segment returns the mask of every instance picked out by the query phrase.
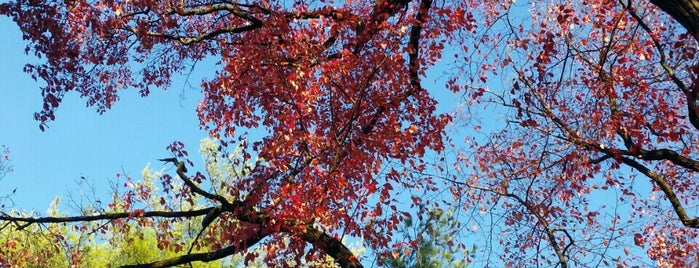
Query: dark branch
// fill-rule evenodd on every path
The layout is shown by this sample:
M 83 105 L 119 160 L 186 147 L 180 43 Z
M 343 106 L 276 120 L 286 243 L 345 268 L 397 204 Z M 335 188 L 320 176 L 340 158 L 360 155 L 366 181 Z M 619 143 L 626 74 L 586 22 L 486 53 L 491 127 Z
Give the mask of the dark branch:
M 258 243 L 261 240 L 269 234 L 259 233 L 246 239 L 239 245 L 232 245 L 212 252 L 189 254 L 146 264 L 126 265 L 120 267 L 125 268 L 150 268 L 171 267 L 177 265 L 184 264 L 196 261 L 207 262 L 221 259 L 251 247 Z
M 158 159 L 161 161 L 168 162 L 172 162 L 177 168 L 177 174 L 193 192 L 198 194 L 208 199 L 217 201 L 225 207 L 227 208 L 231 208 L 234 206 L 226 198 L 220 195 L 210 193 L 202 189 L 198 186 L 185 174 L 186 170 L 185 163 L 179 161 L 175 158 L 167 158 L 165 159 Z
M 543 227 L 550 244 L 553 248 L 558 259 L 558 265 L 563 268 L 567 268 L 568 264 L 565 253 L 569 247 L 573 242 L 572 238 L 567 231 L 557 228 L 553 228 L 549 225 L 547 220 L 539 213 L 539 210 L 528 201 L 517 195 L 504 190 L 494 189 L 457 181 L 445 177 L 441 177 L 443 180 L 468 187 L 474 189 L 490 192 L 502 196 L 514 199 L 518 203 L 521 205 L 535 217 L 538 223 Z M 555 233 L 560 231 L 564 232 L 571 242 L 562 250 L 555 236 Z
M 374 35 L 380 31 L 382 27 L 381 25 L 391 17 L 397 14 L 399 11 L 407 9 L 408 5 L 412 0 L 377 0 L 374 6 L 370 17 L 366 23 L 361 22 L 357 22 L 356 32 L 357 38 L 353 52 L 357 55 L 364 48 L 365 44 L 371 40 Z
M 419 60 L 419 46 L 422 28 L 422 24 L 426 19 L 433 0 L 422 0 L 416 18 L 416 23 L 411 28 L 408 46 L 409 68 L 409 78 L 411 87 L 399 98 L 385 105 L 380 106 L 374 114 L 368 124 L 362 127 L 362 133 L 367 134 L 372 131 L 379 118 L 385 111 L 390 108 L 386 106 L 396 106 L 404 100 L 410 97 L 422 89 L 419 76 L 420 65 Z
M 27 223 L 20 228 L 22 228 L 35 223 L 56 223 L 79 222 L 85 222 L 105 220 L 111 220 L 127 218 L 144 218 L 149 217 L 172 218 L 184 218 L 200 216 L 208 213 L 212 207 L 188 211 L 177 211 L 173 212 L 157 211 L 131 212 L 110 213 L 98 215 L 63 217 L 40 217 L 36 218 L 30 217 L 19 217 L 11 216 L 6 214 L 0 215 L 0 221 L 17 222 Z
M 235 5 L 229 4 L 216 4 L 205 7 L 178 11 L 176 13 L 183 16 L 201 15 L 205 15 L 210 14 L 221 11 L 226 11 L 235 16 L 250 22 L 251 23 L 261 25 L 262 21 L 253 16 L 249 13 L 245 12 L 239 8 Z
M 173 162 L 177 167 L 177 173 L 194 192 L 213 200 L 217 200 L 223 204 L 219 207 L 211 207 L 206 209 L 206 216 L 202 222 L 202 228 L 206 228 L 213 220 L 217 218 L 224 212 L 230 212 L 237 220 L 254 224 L 264 227 L 266 223 L 271 221 L 270 217 L 256 212 L 246 202 L 236 201 L 231 204 L 226 199 L 219 195 L 214 195 L 203 190 L 193 183 L 184 172 L 184 163 L 174 158 L 161 159 L 161 161 Z M 353 268 L 362 267 L 352 252 L 337 239 L 332 237 L 325 233 L 307 225 L 305 232 L 293 232 L 293 226 L 299 226 L 298 222 L 287 222 L 281 229 L 299 237 L 325 251 L 328 255 L 332 257 L 344 268 Z M 195 254 L 189 254 L 149 264 L 124 267 L 166 267 L 196 261 L 202 261 L 207 262 L 225 257 L 251 247 L 269 234 L 259 231 L 256 235 L 248 238 L 245 242 L 243 247 L 239 247 L 231 246 L 214 252 Z
M 216 4 L 208 6 L 189 9 L 179 9 L 170 13 L 182 16 L 196 16 L 207 15 L 223 11 L 225 11 L 247 22 L 246 25 L 235 27 L 228 27 L 210 31 L 197 36 L 186 36 L 155 32 L 148 32 L 147 35 L 154 37 L 177 41 L 184 45 L 191 45 L 225 34 L 234 34 L 246 32 L 261 28 L 265 24 L 263 20 L 253 15 L 255 13 L 250 10 L 256 9 L 264 15 L 268 15 L 272 12 L 257 5 L 225 4 Z M 318 10 L 303 12 L 287 12 L 283 15 L 289 19 L 297 19 L 301 20 L 310 19 L 330 18 L 336 21 L 357 21 L 357 16 L 343 9 L 323 8 Z M 136 34 L 136 29 L 126 29 Z M 248 10 L 240 9 L 241 6 Z
M 420 90 L 421 88 L 419 76 L 420 63 L 419 62 L 419 45 L 421 34 L 422 28 L 422 24 L 426 19 L 428 15 L 429 10 L 432 4 L 432 0 L 421 0 L 420 6 L 416 19 L 417 23 L 411 27 L 408 47 L 409 65 L 409 71 L 411 86 L 413 86 L 413 90 Z
M 642 150 L 635 154 L 629 154 L 632 155 L 637 155 L 639 159 L 648 160 L 668 160 L 675 164 L 693 171 L 699 171 L 699 162 L 681 155 L 674 151 L 669 149 L 659 149 L 650 151 Z
M 699 218 L 696 217 L 690 218 L 684 208 L 679 199 L 674 192 L 671 186 L 667 180 L 658 174 L 649 169 L 645 166 L 638 162 L 632 159 L 625 157 L 621 157 L 620 160 L 625 164 L 632 167 L 640 172 L 645 175 L 658 185 L 670 202 L 675 212 L 678 216 L 680 220 L 686 227 L 693 228 L 699 228 Z
M 651 0 L 652 3 L 671 16 L 676 20 L 699 42 L 699 1 L 695 0 Z
M 695 129 L 699 130 L 699 103 L 697 103 L 699 84 L 695 83 L 694 88 L 690 89 L 677 75 L 672 67 L 667 62 L 667 57 L 663 47 L 658 38 L 654 37 L 653 32 L 637 13 L 628 5 L 625 10 L 638 22 L 642 29 L 648 33 L 651 38 L 656 49 L 660 57 L 660 64 L 671 79 L 685 95 L 687 101 L 688 119 Z M 679 1 L 665 1 L 668 2 L 695 2 L 692 0 L 681 0 Z M 693 32 L 693 36 L 698 39 L 698 32 Z M 657 6 L 659 4 L 655 2 L 663 2 L 661 1 L 654 1 Z
M 326 233 L 313 228 L 307 228 L 305 233 L 295 234 L 305 241 L 316 246 L 338 262 L 338 264 L 343 268 L 359 268 L 363 267 L 361 264 L 349 249 L 336 238 L 331 236 Z
M 493 192 L 505 196 L 512 198 L 522 205 L 533 215 L 534 215 L 538 222 L 544 228 L 545 232 L 550 244 L 553 248 L 555 252 L 558 259 L 558 264 L 563 268 L 568 268 L 565 252 L 568 247 L 562 250 L 561 249 L 555 236 L 555 233 L 557 230 L 550 227 L 547 221 L 531 203 L 523 199 L 517 195 L 507 192 L 501 192 L 494 190 L 490 190 Z

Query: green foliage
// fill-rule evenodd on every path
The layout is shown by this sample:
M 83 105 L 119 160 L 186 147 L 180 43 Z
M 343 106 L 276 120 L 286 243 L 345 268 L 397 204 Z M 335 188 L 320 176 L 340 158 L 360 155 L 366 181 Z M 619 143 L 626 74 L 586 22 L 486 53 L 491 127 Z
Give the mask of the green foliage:
M 16 225 L 0 226 L 0 267 L 118 267 L 122 265 L 153 262 L 186 254 L 201 228 L 201 217 L 184 220 L 176 220 L 137 218 L 117 220 L 109 222 L 90 222 L 63 224 L 32 224 L 18 230 Z M 163 175 L 162 171 L 154 170 L 148 165 L 142 171 L 140 180 L 127 179 L 124 184 L 125 192 L 114 191 L 110 205 L 105 209 L 89 207 L 81 209 L 84 216 L 99 212 L 107 214 L 138 209 L 165 211 L 172 209 L 173 203 L 178 205 L 174 208 L 180 210 L 199 209 L 207 205 L 194 195 L 191 202 L 161 202 L 161 198 L 174 198 L 163 194 L 158 181 Z M 231 153 L 224 153 L 217 149 L 220 141 L 206 138 L 202 140 L 200 150 L 206 164 L 206 171 L 211 179 L 209 186 L 212 190 L 232 200 L 244 198 L 229 195 L 228 182 L 239 180 L 257 166 L 263 164 L 261 160 L 255 160 L 254 167 L 249 159 L 244 159 L 242 145 Z M 259 267 L 266 266 L 267 248 L 272 247 L 288 247 L 292 240 L 290 237 L 281 237 L 278 243 L 265 244 L 217 261 L 191 263 L 192 267 L 237 267 L 248 266 Z M 338 267 L 334 259 L 326 255 L 316 258 L 306 259 L 304 255 L 299 258 L 286 258 L 277 255 L 275 263 L 283 266 L 294 267 Z M 222 219 L 216 219 L 192 249 L 192 253 L 212 251 L 212 242 L 225 231 L 222 227 Z M 64 217 L 68 214 L 58 211 L 60 198 L 56 197 L 47 211 L 48 216 Z M 184 185 L 173 181 L 171 193 L 180 191 Z M 252 251 L 257 257 L 246 262 L 246 255 Z M 154 195 L 141 195 L 139 191 L 147 191 L 161 193 Z M 37 215 L 27 214 L 20 214 L 13 211 L 10 214 L 26 217 Z M 363 249 L 355 248 L 355 253 L 358 257 Z M 132 198 L 128 202 L 125 197 Z
M 69 252 L 59 243 L 60 239 L 55 237 L 67 229 L 63 226 L 52 226 L 50 231 L 35 225 L 31 225 L 20 231 L 16 231 L 11 228 L 3 228 L 0 232 L 0 267 L 68 267 Z
M 135 221 L 128 221 L 128 226 L 117 231 L 106 229 L 98 235 L 91 235 L 99 226 L 91 224 L 79 225 L 54 224 L 40 225 L 32 224 L 18 231 L 13 228 L 0 228 L 0 267 L 117 267 L 128 264 L 152 262 L 165 258 L 178 256 L 187 253 L 167 248 L 159 249 L 157 235 L 154 228 L 141 226 Z M 226 260 L 220 260 L 207 263 L 192 263 L 193 267 L 205 268 L 210 267 L 226 267 Z M 191 226 L 184 224 L 173 224 L 173 232 L 183 236 L 190 231 Z M 56 209 L 57 197 L 49 210 L 49 216 L 60 216 Z
M 469 250 L 461 248 L 454 243 L 454 236 L 458 233 L 459 225 L 453 216 L 453 210 L 444 211 L 438 208 L 432 208 L 428 210 L 422 206 L 419 212 L 423 215 L 418 216 L 419 221 L 414 221 L 412 217 L 406 219 L 401 227 L 400 232 L 404 234 L 404 241 L 400 242 L 391 252 L 381 259 L 381 263 L 387 267 L 398 268 L 423 268 L 453 267 L 462 268 L 467 267 L 470 259 Z M 471 252 L 475 251 L 474 247 Z

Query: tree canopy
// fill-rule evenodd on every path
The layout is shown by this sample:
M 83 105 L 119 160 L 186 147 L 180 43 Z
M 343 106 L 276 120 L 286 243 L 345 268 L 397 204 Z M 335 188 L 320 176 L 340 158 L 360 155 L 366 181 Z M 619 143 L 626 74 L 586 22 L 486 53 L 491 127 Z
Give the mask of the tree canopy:
M 37 56 L 42 62 L 26 65 L 25 71 L 42 82 L 43 107 L 34 115 L 42 131 L 51 123 L 68 92 L 76 92 L 101 114 L 112 108 L 124 90 L 137 90 L 144 98 L 154 89 L 167 89 L 175 78 L 207 58 L 217 62 L 212 76 L 201 81 L 201 100 L 197 108 L 200 125 L 219 141 L 204 154 L 208 167 L 194 167 L 183 144 L 176 141 L 167 148 L 174 157 L 161 159 L 175 166 L 175 173 L 128 181 L 109 206 L 75 216 L 31 217 L 2 211 L 4 226 L 28 231 L 42 224 L 99 223 L 97 230 L 127 230 L 132 222 L 157 230 L 157 247 L 178 253 L 136 267 L 159 267 L 214 260 L 244 252 L 248 261 L 261 257 L 269 265 L 293 259 L 297 264 L 331 258 L 342 267 L 362 267 L 361 260 L 342 242 L 345 237 L 361 238 L 369 249 L 387 254 L 401 245 L 395 235 L 399 227 L 430 195 L 433 204 L 458 208 L 461 226 L 491 230 L 482 234 L 487 243 L 482 262 L 501 262 L 508 266 L 526 264 L 568 266 L 618 263 L 628 265 L 649 259 L 661 266 L 696 263 L 699 221 L 696 215 L 699 129 L 697 40 L 698 11 L 696 1 L 512 1 L 389 0 L 367 1 L 283 1 L 19 0 L 0 4 L 0 14 L 14 19 L 27 42 L 26 53 Z M 438 112 L 436 96 L 442 90 L 463 94 L 464 104 L 456 114 L 469 114 L 474 120 Z M 198 221 L 200 233 L 193 241 L 179 241 L 173 233 L 177 222 Z M 433 69 L 442 69 L 448 80 L 430 88 L 423 81 Z M 469 132 L 465 139 L 450 134 L 448 126 L 460 126 Z M 188 251 L 187 245 L 201 240 L 206 246 L 201 252 Z M 254 128 L 264 133 L 260 138 L 246 133 Z

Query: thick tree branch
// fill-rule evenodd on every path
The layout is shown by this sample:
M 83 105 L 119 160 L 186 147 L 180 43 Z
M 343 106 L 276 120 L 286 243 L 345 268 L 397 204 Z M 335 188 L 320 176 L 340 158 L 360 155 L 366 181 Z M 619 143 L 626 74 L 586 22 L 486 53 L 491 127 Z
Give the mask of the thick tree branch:
M 197 36 L 193 37 L 189 37 L 174 35 L 160 33 L 154 32 L 148 32 L 147 35 L 153 37 L 161 38 L 176 41 L 184 45 L 192 45 L 215 37 L 220 35 L 229 33 L 232 34 L 245 32 L 254 30 L 259 28 L 263 25 L 259 24 L 252 24 L 239 27 L 232 27 L 220 29 L 213 31 Z M 129 31 L 136 33 L 136 29 L 129 29 Z
M 317 247 L 336 260 L 339 265 L 344 268 L 359 268 L 363 267 L 349 249 L 337 239 L 321 231 L 314 228 L 308 227 L 302 232 L 294 231 L 292 227 L 296 225 L 292 222 L 287 222 L 281 229 L 281 231 L 290 233 Z M 151 263 L 121 266 L 124 268 L 153 268 L 168 267 L 197 261 L 206 262 L 217 260 L 245 250 L 253 246 L 270 234 L 270 232 L 259 231 L 245 240 L 239 245 L 232 245 L 219 250 L 205 253 L 188 254 Z M 251 223 L 262 224 L 267 221 L 266 217 L 259 215 L 251 217 L 242 217 L 238 219 Z
M 145 264 L 126 265 L 122 267 L 166 267 L 198 261 L 207 262 L 217 260 L 245 250 L 253 246 L 272 233 L 265 225 L 270 222 L 274 222 L 269 216 L 250 210 L 242 210 L 244 202 L 235 202 L 228 206 L 210 207 L 189 211 L 166 212 L 162 211 L 140 211 L 116 213 L 88 216 L 58 217 L 41 217 L 37 218 L 25 217 L 17 217 L 6 215 L 0 215 L 0 220 L 9 222 L 24 223 L 17 228 L 22 229 L 34 223 L 54 223 L 87 222 L 91 221 L 154 217 L 169 218 L 188 218 L 206 215 L 210 215 L 211 211 L 221 211 L 213 217 L 218 218 L 224 212 L 229 213 L 239 221 L 254 224 L 260 226 L 254 235 L 249 234 L 247 238 L 236 244 L 211 252 L 189 254 Z M 336 261 L 342 268 L 357 268 L 362 266 L 350 250 L 338 239 L 324 232 L 307 225 L 304 231 L 299 231 L 296 227 L 303 224 L 293 221 L 286 221 L 279 230 L 298 237 L 322 250 Z M 181 166 L 182 162 L 178 162 L 178 173 L 182 173 Z
M 419 73 L 420 66 L 419 59 L 419 45 L 422 28 L 422 25 L 427 18 L 429 10 L 432 4 L 432 0 L 422 0 L 416 18 L 416 22 L 411 28 L 408 47 L 409 66 L 409 74 L 411 86 L 402 96 L 378 107 L 367 124 L 363 125 L 360 130 L 362 134 L 367 134 L 371 132 L 377 124 L 380 117 L 387 110 L 398 105 L 403 101 L 422 89 L 420 84 Z M 396 14 L 399 10 L 406 7 L 410 1 L 379 0 L 374 8 L 368 29 L 357 29 L 357 42 L 354 52 L 356 54 L 363 48 L 365 43 L 369 41 L 370 37 L 378 31 L 379 24 Z M 354 120 L 358 118 L 361 101 L 354 103 L 351 119 L 344 125 L 339 132 L 344 134 L 340 140 L 343 142 L 349 137 L 349 130 Z M 344 156 L 345 152 L 343 148 L 338 148 L 330 170 L 334 170 Z M 365 81 L 362 87 L 362 94 L 369 85 L 371 78 L 379 71 L 380 63 L 372 72 Z
M 699 218 L 695 217 L 689 217 L 685 209 L 676 195 L 672 187 L 667 180 L 658 174 L 649 169 L 645 166 L 638 162 L 632 159 L 625 157 L 621 157 L 620 160 L 625 164 L 637 170 L 649 178 L 659 186 L 670 202 L 675 212 L 679 218 L 682 223 L 687 227 L 694 228 L 699 228 Z
M 298 233 L 296 235 L 305 241 L 317 247 L 336 260 L 339 265 L 344 268 L 359 268 L 363 267 L 351 251 L 337 238 L 331 236 L 326 233 L 314 228 L 306 228 L 306 232 Z
M 644 174 L 659 186 L 662 192 L 666 195 L 679 219 L 686 227 L 695 228 L 699 228 L 699 217 L 690 217 L 687 213 L 681 202 L 675 193 L 672 187 L 667 180 L 644 165 L 634 159 L 626 157 L 618 157 L 622 155 L 637 157 L 644 160 L 667 160 L 679 166 L 695 171 L 699 171 L 699 162 L 681 155 L 674 151 L 667 149 L 660 149 L 648 151 L 642 149 L 637 152 L 632 152 L 624 150 L 614 150 L 595 144 L 578 144 L 584 146 L 589 149 L 594 149 L 606 155 L 598 160 L 600 162 L 607 159 L 614 158 Z
M 681 155 L 673 150 L 667 149 L 658 149 L 656 150 L 647 151 L 645 150 L 641 150 L 636 153 L 629 153 L 629 155 L 634 155 L 641 159 L 646 160 L 668 160 L 677 165 L 694 171 L 699 171 L 699 161 L 694 160 Z
M 265 223 L 272 221 L 268 216 L 255 212 L 250 206 L 246 206 L 246 202 L 237 201 L 230 203 L 222 196 L 210 193 L 205 191 L 192 182 L 185 173 L 186 171 L 184 163 L 174 158 L 162 159 L 160 160 L 174 163 L 177 167 L 177 174 L 191 188 L 193 192 L 201 195 L 211 200 L 217 200 L 223 204 L 219 207 L 213 207 L 206 209 L 206 216 L 202 222 L 202 228 L 206 228 L 211 222 L 225 212 L 231 213 L 238 220 L 259 225 L 264 229 Z M 300 237 L 306 241 L 325 251 L 328 255 L 332 257 L 344 268 L 353 267 L 362 267 L 352 252 L 337 239 L 330 236 L 323 232 L 308 226 L 305 232 L 294 232 L 292 227 L 299 224 L 295 222 L 288 222 L 283 225 L 282 231 L 289 232 Z M 196 261 L 202 261 L 206 262 L 222 258 L 248 248 L 252 246 L 268 235 L 270 234 L 259 231 L 256 235 L 248 238 L 245 242 L 243 247 L 228 247 L 218 251 L 206 253 L 194 254 L 189 254 L 174 258 L 140 266 L 126 266 L 129 267 L 164 267 Z
M 408 46 L 409 70 L 409 77 L 411 86 L 400 98 L 378 108 L 367 125 L 363 126 L 361 130 L 363 134 L 369 134 L 378 121 L 379 117 L 390 107 L 386 106 L 396 106 L 422 89 L 419 76 L 420 65 L 419 56 L 419 48 L 421 33 L 423 27 L 422 25 L 427 18 L 429 10 L 432 5 L 432 0 L 422 0 L 416 17 L 416 23 L 411 27 Z
M 354 54 L 358 54 L 371 39 L 374 35 L 380 31 L 382 27 L 381 25 L 391 17 L 395 15 L 400 11 L 406 9 L 408 5 L 412 0 L 377 0 L 374 6 L 371 14 L 366 24 L 359 22 L 356 28 L 357 39 L 353 50 Z
M 636 20 L 644 31 L 646 31 L 651 38 L 656 49 L 660 57 L 660 64 L 669 77 L 686 96 L 688 115 L 689 120 L 695 129 L 699 130 L 699 103 L 697 103 L 699 84 L 696 80 L 692 88 L 688 87 L 677 75 L 672 67 L 668 64 L 666 55 L 663 46 L 648 26 L 636 12 L 628 5 L 626 8 L 627 12 Z M 653 1 L 656 2 L 676 3 L 683 2 L 694 2 L 696 5 L 696 0 L 678 0 L 674 1 Z M 698 31 L 692 34 L 697 38 Z M 696 16 L 693 20 L 697 20 Z
M 432 0 L 421 0 L 420 7 L 416 16 L 417 23 L 411 27 L 409 41 L 408 46 L 409 68 L 409 72 L 411 85 L 415 91 L 420 90 L 421 88 L 419 74 L 420 65 L 419 58 L 419 46 L 422 28 L 423 28 L 423 24 L 426 20 L 428 16 L 428 12 L 432 5 Z
M 243 19 L 253 24 L 261 25 L 263 22 L 249 13 L 242 10 L 237 6 L 232 4 L 215 4 L 209 6 L 198 8 L 183 10 L 185 9 L 176 11 L 177 14 L 182 16 L 203 15 L 211 14 L 217 12 L 222 11 L 226 11 L 235 16 L 236 17 Z
M 651 2 L 676 20 L 699 42 L 699 0 L 651 0 Z
M 177 41 L 184 45 L 192 45 L 215 37 L 224 34 L 236 34 L 255 30 L 260 28 L 264 25 L 264 21 L 254 15 L 253 9 L 258 9 L 258 15 L 268 15 L 272 12 L 257 5 L 225 4 L 214 4 L 206 6 L 188 9 L 175 9 L 171 14 L 176 14 L 183 17 L 208 15 L 223 11 L 228 13 L 247 22 L 244 26 L 219 28 L 196 36 L 186 36 L 156 32 L 147 32 L 147 36 Z M 355 21 L 356 25 L 357 16 L 343 9 L 336 9 L 330 7 L 304 12 L 283 12 L 284 16 L 289 19 L 295 19 L 302 20 L 311 19 L 330 18 L 336 21 Z M 128 31 L 135 33 L 138 32 L 133 28 L 127 28 Z M 247 10 L 241 9 L 240 6 L 248 8 Z
M 268 234 L 259 232 L 254 236 L 248 237 L 239 245 L 232 245 L 212 252 L 188 254 L 168 259 L 145 264 L 126 265 L 120 267 L 125 268 L 152 268 L 171 267 L 177 265 L 184 264 L 196 261 L 207 262 L 221 259 L 251 247 L 267 236 Z

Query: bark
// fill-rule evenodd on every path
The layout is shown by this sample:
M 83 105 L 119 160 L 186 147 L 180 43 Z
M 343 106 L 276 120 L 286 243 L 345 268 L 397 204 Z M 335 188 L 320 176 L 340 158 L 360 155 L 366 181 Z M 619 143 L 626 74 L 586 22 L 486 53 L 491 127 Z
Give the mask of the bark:
M 678 21 L 698 42 L 699 40 L 699 0 L 651 0 L 651 2 Z

